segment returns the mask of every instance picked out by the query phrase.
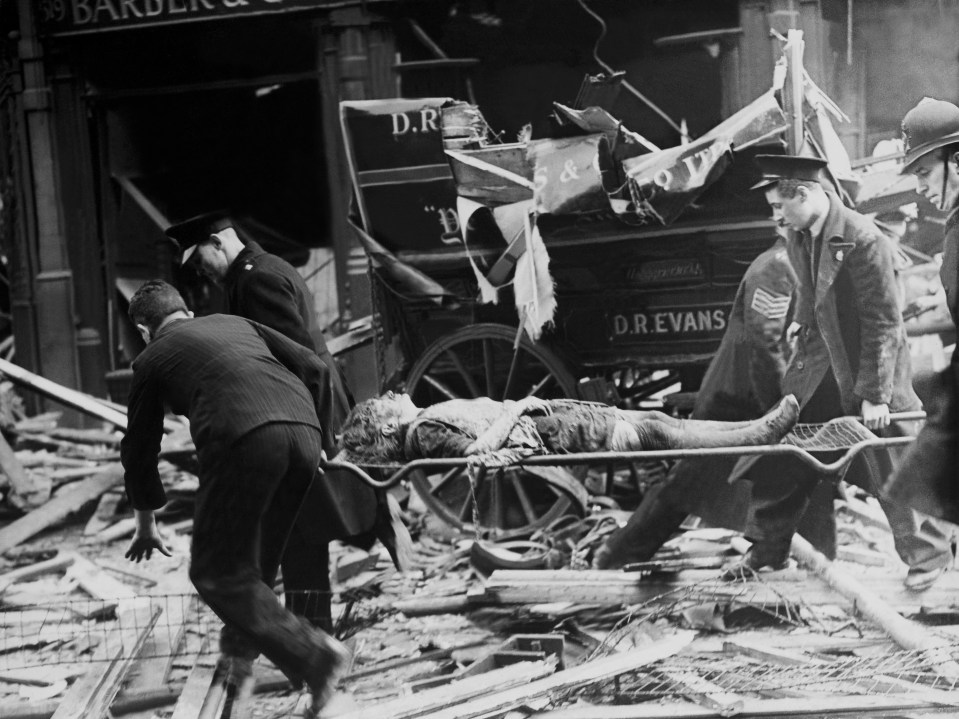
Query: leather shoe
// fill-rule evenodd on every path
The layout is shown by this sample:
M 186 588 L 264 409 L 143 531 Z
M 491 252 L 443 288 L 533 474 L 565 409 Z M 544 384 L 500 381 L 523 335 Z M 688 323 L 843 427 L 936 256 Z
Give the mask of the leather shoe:
M 904 581 L 904 585 L 907 590 L 914 592 L 921 592 L 931 587 L 946 571 L 946 567 L 940 567 L 932 569 L 926 570 L 915 568 L 910 568 Z

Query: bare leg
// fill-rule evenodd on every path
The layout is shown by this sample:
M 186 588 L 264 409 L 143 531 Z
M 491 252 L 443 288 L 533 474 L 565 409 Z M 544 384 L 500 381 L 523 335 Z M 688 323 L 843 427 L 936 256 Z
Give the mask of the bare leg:
M 647 416 L 638 421 L 628 415 L 623 417 L 633 424 L 637 437 L 633 449 L 641 450 L 707 448 L 738 446 L 747 446 L 776 443 L 792 429 L 798 419 L 799 407 L 795 398 L 789 394 L 779 405 L 760 419 L 748 422 L 743 426 L 730 429 L 715 429 L 715 425 L 726 425 L 722 422 L 694 420 L 678 420 L 674 422 L 666 422 Z

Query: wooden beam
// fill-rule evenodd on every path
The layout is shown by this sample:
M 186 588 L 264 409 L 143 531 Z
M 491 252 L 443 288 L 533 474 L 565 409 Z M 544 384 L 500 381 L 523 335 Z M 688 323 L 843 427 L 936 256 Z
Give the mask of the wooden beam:
M 475 699 L 489 693 L 491 687 L 496 687 L 498 691 L 506 690 L 524 685 L 552 674 L 556 666 L 556 659 L 551 659 L 546 661 L 524 662 L 458 680 L 438 688 L 428 689 L 412 695 L 377 704 L 376 715 L 378 719 L 412 719 Z M 340 716 L 336 719 L 367 719 L 369 715 L 369 708 L 362 708 Z
M 70 552 L 59 552 L 56 556 L 50 559 L 15 569 L 0 575 L 0 596 L 11 585 L 17 582 L 35 578 L 48 573 L 67 569 L 73 562 L 76 555 Z
M 930 664 L 943 676 L 953 680 L 959 680 L 959 663 L 951 659 L 946 659 L 954 646 L 942 638 L 931 634 L 923 626 L 900 615 L 875 593 L 869 591 L 847 572 L 836 569 L 831 561 L 812 547 L 807 540 L 797 534 L 792 539 L 791 553 L 798 561 L 816 573 L 820 579 L 853 603 L 857 612 L 878 625 L 903 649 L 935 652 L 941 650 L 943 660 L 930 660 Z
M 424 715 L 422 719 L 466 719 L 502 713 L 535 700 L 550 696 L 559 691 L 565 691 L 615 677 L 677 653 L 692 642 L 695 632 L 684 631 L 646 646 L 585 663 L 513 689 L 489 693 L 485 696 Z
M 123 481 L 123 469 L 119 464 L 107 465 L 102 473 L 64 489 L 45 504 L 13 522 L 0 530 L 0 555 L 75 512 L 88 502 L 98 497 Z
M 219 704 L 225 690 L 224 685 L 226 674 L 225 668 L 220 663 L 210 659 L 206 652 L 209 643 L 204 642 L 197 656 L 196 661 L 171 715 L 170 719 L 197 719 L 204 711 L 205 706 L 209 704 Z
M 94 598 L 107 601 L 123 599 L 133 599 L 137 593 L 129 586 L 109 575 L 94 563 L 84 557 L 77 555 L 72 566 L 68 569 L 67 574 L 77 580 L 79 587 Z
M 37 392 L 42 395 L 90 415 L 104 420 L 125 430 L 127 426 L 127 417 L 125 413 L 119 412 L 106 406 L 101 402 L 85 394 L 56 383 L 5 360 L 0 359 L 0 372 L 15 383 Z

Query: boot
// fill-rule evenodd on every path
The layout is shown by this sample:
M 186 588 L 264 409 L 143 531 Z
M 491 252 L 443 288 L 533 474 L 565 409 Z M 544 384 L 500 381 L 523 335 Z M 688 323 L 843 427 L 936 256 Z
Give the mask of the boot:
M 726 566 L 723 570 L 721 578 L 730 581 L 740 579 L 747 579 L 757 574 L 764 568 L 774 571 L 785 569 L 789 562 L 790 540 L 756 541 L 741 559 L 736 562 Z
M 648 489 L 640 505 L 629 519 L 626 525 L 610 534 L 601 548 L 596 552 L 592 564 L 595 569 L 615 569 L 634 562 L 648 561 L 671 536 L 677 531 L 688 514 L 685 510 L 677 508 L 661 497 L 665 484 L 660 484 Z
M 345 671 L 349 657 L 349 653 L 342 643 L 332 637 L 324 635 L 320 645 L 314 654 L 304 678 L 311 694 L 312 701 L 309 710 L 303 714 L 306 719 L 317 719 L 324 706 L 329 702 L 335 691 L 337 682 L 341 674 Z

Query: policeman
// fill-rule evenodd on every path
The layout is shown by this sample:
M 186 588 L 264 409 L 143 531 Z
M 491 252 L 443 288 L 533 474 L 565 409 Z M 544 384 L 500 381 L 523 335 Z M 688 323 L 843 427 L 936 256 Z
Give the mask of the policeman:
M 926 98 L 908 112 L 902 122 L 905 156 L 902 173 L 916 176 L 919 192 L 940 210 L 949 212 L 946 222 L 940 273 L 953 323 L 959 323 L 959 106 L 945 101 Z M 954 349 L 949 367 L 936 375 L 931 395 L 936 400 L 926 405 L 927 420 L 896 474 L 885 489 L 886 496 L 893 501 L 905 503 L 922 511 L 955 522 L 959 522 L 959 485 L 956 480 L 959 464 L 959 403 L 956 396 L 959 385 L 959 357 Z
M 165 233 L 182 249 L 181 265 L 192 268 L 225 288 L 229 313 L 256 321 L 279 332 L 315 352 L 329 368 L 334 383 L 321 420 L 332 431 L 337 432 L 354 402 L 346 381 L 328 349 L 317 323 L 311 294 L 304 280 L 294 267 L 278 256 L 267 253 L 257 242 L 240 240 L 235 219 L 226 211 L 216 211 L 191 218 L 168 228 Z M 390 521 L 384 493 L 377 492 L 349 477 L 324 477 L 305 500 L 283 558 L 282 569 L 287 606 L 327 631 L 331 629 L 330 589 L 328 569 L 328 542 L 333 539 L 347 539 L 358 546 L 368 548 L 378 536 L 396 560 L 396 535 L 407 536 L 401 523 Z M 321 520 L 325 513 L 318 487 L 322 482 L 337 498 L 338 504 L 347 509 L 348 526 L 333 526 Z

